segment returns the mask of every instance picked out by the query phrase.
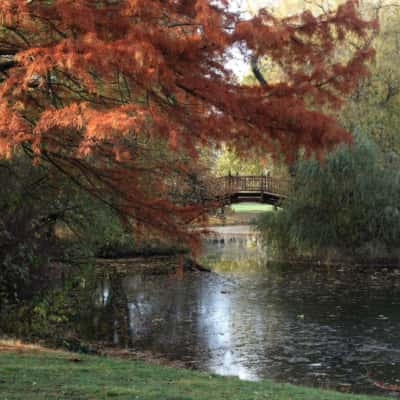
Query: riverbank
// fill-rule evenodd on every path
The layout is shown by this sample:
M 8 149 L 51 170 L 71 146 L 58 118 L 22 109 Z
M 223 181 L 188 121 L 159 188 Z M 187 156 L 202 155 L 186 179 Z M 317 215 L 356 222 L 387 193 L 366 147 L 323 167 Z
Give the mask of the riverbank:
M 185 369 L 160 366 L 137 361 L 130 361 L 114 358 L 84 355 L 45 349 L 41 347 L 0 342 L 0 388 L 1 398 L 10 400 L 25 399 L 28 393 L 31 400 L 54 399 L 94 399 L 98 400 L 111 398 L 120 399 L 165 400 L 179 399 L 192 400 L 226 399 L 233 400 L 260 400 L 264 399 L 275 400 L 379 400 L 384 398 L 361 395 L 354 395 L 277 383 L 269 381 L 250 382 L 231 377 L 225 377 Z

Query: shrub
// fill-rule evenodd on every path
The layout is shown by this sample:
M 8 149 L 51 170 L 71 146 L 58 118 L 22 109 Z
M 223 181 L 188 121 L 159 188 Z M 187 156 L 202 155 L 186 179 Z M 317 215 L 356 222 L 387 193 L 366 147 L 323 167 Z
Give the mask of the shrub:
M 319 256 L 324 255 L 360 257 L 396 257 L 400 244 L 400 173 L 398 168 L 394 168 L 395 159 L 388 163 L 376 145 L 369 140 L 355 135 L 352 147 L 342 145 L 327 156 L 322 163 L 316 160 L 302 160 L 297 163 L 294 174 L 291 194 L 283 203 L 280 211 L 263 215 L 258 222 L 258 227 L 268 245 L 282 254 Z

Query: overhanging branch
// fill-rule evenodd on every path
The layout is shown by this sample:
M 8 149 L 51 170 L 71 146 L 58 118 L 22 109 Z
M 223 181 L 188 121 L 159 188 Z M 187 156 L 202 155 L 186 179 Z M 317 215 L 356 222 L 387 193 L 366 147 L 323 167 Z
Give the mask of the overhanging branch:
M 251 68 L 254 75 L 258 82 L 263 86 L 267 86 L 269 84 L 268 83 L 264 77 L 258 66 L 258 55 L 253 55 L 251 58 Z
M 14 67 L 17 65 L 17 61 L 15 59 L 14 55 L 0 55 L 0 72 L 5 72 L 9 69 Z

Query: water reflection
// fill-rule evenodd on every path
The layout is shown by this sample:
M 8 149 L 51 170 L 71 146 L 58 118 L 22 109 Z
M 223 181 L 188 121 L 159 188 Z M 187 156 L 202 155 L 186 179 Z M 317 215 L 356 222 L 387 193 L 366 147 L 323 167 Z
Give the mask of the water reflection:
M 94 283 L 96 288 L 90 294 L 92 303 L 81 316 L 81 335 L 89 339 L 137 349 L 155 351 L 172 360 L 181 360 L 190 365 L 222 374 L 239 376 L 244 379 L 273 378 L 284 381 L 329 387 L 344 388 L 362 392 L 380 392 L 372 383 L 374 379 L 399 384 L 400 370 L 400 317 L 399 313 L 400 295 L 400 271 L 351 268 L 344 269 L 304 266 L 266 265 L 259 243 L 252 233 L 241 233 L 235 238 L 225 234 L 223 245 L 214 238 L 208 238 L 204 260 L 224 274 L 186 273 L 177 280 L 175 275 L 154 275 L 109 269 L 99 273 Z
M 201 264 L 211 267 L 214 271 L 221 272 L 244 272 L 247 274 L 257 271 L 264 271 L 267 258 L 267 253 L 258 234 L 249 226 L 241 225 L 243 226 L 232 226 L 218 227 L 214 228 L 204 240 L 204 248 L 203 255 L 200 260 Z

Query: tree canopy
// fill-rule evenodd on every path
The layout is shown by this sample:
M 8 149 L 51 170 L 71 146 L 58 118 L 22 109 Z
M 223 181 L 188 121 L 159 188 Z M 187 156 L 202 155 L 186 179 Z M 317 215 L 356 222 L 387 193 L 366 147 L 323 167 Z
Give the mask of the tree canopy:
M 174 201 L 172 195 L 178 179 L 196 169 L 199 146 L 225 142 L 242 153 L 256 146 L 264 152 L 283 152 L 289 159 L 299 147 L 318 153 L 350 138 L 334 118 L 318 110 L 341 106 L 342 96 L 352 90 L 360 77 L 367 74 L 365 63 L 373 53 L 369 48 L 369 32 L 375 28 L 375 23 L 364 21 L 358 14 L 355 0 L 350 0 L 331 11 L 314 16 L 309 12 L 280 19 L 263 8 L 249 20 L 232 10 L 227 0 L 47 0 L 2 0 L 0 4 L 0 156 L 12 157 L 16 148 L 23 148 L 33 161 L 46 163 L 135 223 L 187 239 L 186 223 L 201 214 L 203 208 L 195 203 Z M 238 49 L 251 65 L 258 84 L 240 84 L 226 65 L 234 48 Z M 283 81 L 271 82 L 259 70 L 257 61 L 266 58 L 281 68 Z M 334 56 L 350 37 L 358 44 L 344 60 L 337 62 Z M 163 149 L 168 149 L 169 157 L 162 156 Z

